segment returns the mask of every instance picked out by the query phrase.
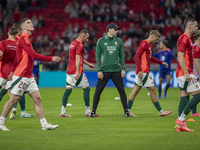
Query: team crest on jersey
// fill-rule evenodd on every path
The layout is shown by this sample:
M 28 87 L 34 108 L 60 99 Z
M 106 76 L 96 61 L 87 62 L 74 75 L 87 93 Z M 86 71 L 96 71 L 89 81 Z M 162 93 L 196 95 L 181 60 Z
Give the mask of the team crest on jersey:
M 115 42 L 115 45 L 117 45 L 117 42 Z
M 199 87 L 198 85 L 195 86 L 197 90 Z
M 20 94 L 22 91 L 23 90 L 19 90 L 18 93 Z

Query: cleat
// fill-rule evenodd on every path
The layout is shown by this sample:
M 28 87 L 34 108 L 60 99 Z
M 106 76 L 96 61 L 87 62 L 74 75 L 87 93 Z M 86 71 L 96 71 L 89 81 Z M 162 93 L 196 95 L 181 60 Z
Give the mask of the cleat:
M 15 119 L 17 110 L 18 109 L 14 108 L 11 110 L 11 113 L 9 117 L 10 120 Z
M 135 115 L 130 111 L 132 110 L 128 110 L 130 118 L 131 117 L 137 117 L 137 115 Z
M 91 112 L 89 116 L 87 117 L 96 117 L 100 115 L 95 113 L 96 112 Z
M 185 130 L 181 130 L 183 129 L 177 127 L 176 132 L 180 132 Z
M 73 116 L 66 114 L 68 113 L 63 113 L 65 114 L 60 114 L 60 117 L 71 117 Z
M 165 91 L 164 93 L 164 99 L 168 98 L 167 97 L 167 93 Z
M 172 113 L 172 111 L 167 111 L 163 110 L 159 112 L 159 114 L 161 117 L 166 116 Z
M 33 114 L 28 114 L 30 113 L 25 112 L 25 114 L 21 114 L 21 117 L 24 118 L 29 118 L 33 117 Z
M 126 111 L 124 115 L 124 117 L 131 117 L 129 113 L 129 111 Z
M 48 123 L 46 124 L 43 126 L 42 125 L 42 130 L 52 130 L 58 127 L 58 125 L 52 125 Z
M 10 131 L 10 129 L 9 129 L 4 125 L 6 124 L 0 124 L 0 130 L 5 131 Z
M 178 119 L 174 122 L 183 130 L 188 132 L 192 132 L 195 131 L 188 128 L 187 127 L 185 121 L 181 121 Z
M 190 115 L 193 117 L 200 117 L 200 115 L 197 111 L 196 113 Z
M 161 96 L 158 96 L 157 99 L 161 99 Z
M 195 120 L 191 118 L 190 118 L 187 120 L 185 121 L 191 122 L 195 122 Z
M 86 117 L 90 117 L 90 116 L 92 112 L 91 111 L 85 114 Z M 95 114 L 95 117 L 99 116 L 99 114 Z

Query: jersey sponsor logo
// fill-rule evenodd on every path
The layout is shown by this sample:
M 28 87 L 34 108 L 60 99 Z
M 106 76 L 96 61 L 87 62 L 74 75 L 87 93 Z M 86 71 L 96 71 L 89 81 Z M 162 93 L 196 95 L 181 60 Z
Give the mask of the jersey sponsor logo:
M 8 45 L 6 46 L 8 47 L 12 50 L 16 50 L 16 46 Z
M 104 43 L 104 45 L 109 45 L 106 43 Z
M 74 46 L 75 45 L 70 45 L 69 49 L 70 48 L 73 48 Z
M 111 55 L 115 52 L 113 51 L 116 51 L 116 46 L 107 46 L 107 50 L 108 50 L 110 55 Z

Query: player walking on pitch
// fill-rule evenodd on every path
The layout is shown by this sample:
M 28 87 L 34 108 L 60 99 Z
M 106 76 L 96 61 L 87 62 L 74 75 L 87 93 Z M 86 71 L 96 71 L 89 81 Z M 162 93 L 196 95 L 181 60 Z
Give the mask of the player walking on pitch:
M 166 76 L 167 83 L 164 93 L 164 97 L 166 100 L 167 96 L 167 90 L 168 90 L 170 86 L 171 74 L 171 58 L 177 59 L 177 57 L 173 54 L 172 50 L 167 47 L 168 45 L 168 41 L 166 40 L 160 42 L 160 50 L 156 53 L 152 55 L 157 58 L 161 61 L 166 62 L 168 64 L 168 68 L 167 68 L 164 66 L 160 64 L 159 78 L 159 82 L 158 89 L 159 95 L 157 99 L 161 99 L 162 85 L 164 79 Z
M 95 67 L 94 65 L 84 60 L 84 52 L 85 54 L 84 46 L 83 44 L 88 41 L 89 35 L 88 31 L 84 30 L 83 30 L 79 32 L 79 37 L 71 43 L 69 50 L 69 64 L 67 70 L 66 85 L 66 89 L 62 99 L 62 104 L 60 117 L 71 117 L 71 115 L 68 115 L 66 112 L 66 107 L 68 100 L 69 96 L 71 93 L 74 86 L 81 86 L 84 92 L 83 97 L 84 95 L 85 107 L 85 116 L 87 117 L 91 114 L 90 107 L 90 90 L 88 80 L 84 72 L 83 68 L 83 64 L 85 64 L 89 66 L 90 68 L 94 69 Z
M 180 35 L 178 40 L 177 43 L 177 47 L 178 57 L 177 55 L 178 61 L 178 66 L 176 70 L 176 74 L 180 89 L 180 101 L 178 109 L 178 119 L 174 122 L 179 126 L 176 130 L 177 132 L 184 131 L 190 132 L 195 131 L 188 128 L 187 127 L 185 121 L 186 117 L 191 110 L 199 103 L 200 99 L 200 84 L 197 80 L 195 76 L 193 74 L 193 52 L 194 48 L 191 39 L 192 34 L 193 34 L 197 31 L 198 27 L 196 19 L 189 17 L 184 20 L 184 24 L 185 32 L 181 35 Z M 189 102 L 189 95 L 193 96 L 191 100 Z
M 33 24 L 32 23 L 30 19 L 26 18 L 25 18 L 21 20 L 20 25 L 23 31 L 22 36 L 19 38 L 17 46 L 15 64 L 14 71 L 12 79 L 12 83 L 10 88 L 11 92 L 11 96 L 10 98 L 4 106 L 3 111 L 0 117 L 0 130 L 6 131 L 10 131 L 9 130 L 4 124 L 7 116 L 12 108 L 14 104 L 18 102 L 23 94 L 27 91 L 32 98 L 34 102 L 34 105 L 35 111 L 39 118 L 41 123 L 42 129 L 43 130 L 49 130 L 54 129 L 58 127 L 58 125 L 53 125 L 49 124 L 46 120 L 41 102 L 41 98 L 38 87 L 35 80 L 34 79 L 32 74 L 33 64 L 33 59 L 37 59 L 47 61 L 51 61 L 58 62 L 60 61 L 60 57 L 56 56 L 44 56 L 36 53 L 33 49 L 29 38 L 34 30 Z
M 152 77 L 150 71 L 150 61 L 154 61 L 155 62 L 164 65 L 167 69 L 168 65 L 168 64 L 157 59 L 152 56 L 151 57 L 152 53 L 151 44 L 153 44 L 157 43 L 159 38 L 160 38 L 160 33 L 156 30 L 152 30 L 150 33 L 148 38 L 140 43 L 136 52 L 135 58 L 136 66 L 136 73 L 135 84 L 133 90 L 129 96 L 128 107 L 130 115 L 133 116 L 131 110 L 132 105 L 135 98 L 140 91 L 142 87 L 143 86 L 147 88 L 149 90 L 150 94 L 151 100 L 154 105 L 159 112 L 160 117 L 168 115 L 172 113 L 172 111 L 166 111 L 162 109 L 157 99 L 156 95 L 156 91 Z

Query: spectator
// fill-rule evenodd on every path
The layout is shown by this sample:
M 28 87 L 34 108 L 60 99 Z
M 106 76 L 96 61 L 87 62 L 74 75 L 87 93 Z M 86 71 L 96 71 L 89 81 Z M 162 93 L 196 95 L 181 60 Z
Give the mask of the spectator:
M 33 25 L 35 29 L 38 25 L 38 20 L 36 16 L 37 15 L 33 15 L 32 19 L 31 20 L 33 24 Z
M 38 8 L 38 4 L 36 0 L 32 0 L 30 1 L 30 5 L 29 9 L 37 9 Z
M 45 27 L 45 22 L 42 15 L 40 15 L 39 18 L 38 22 L 38 26 L 39 28 L 44 27 Z

